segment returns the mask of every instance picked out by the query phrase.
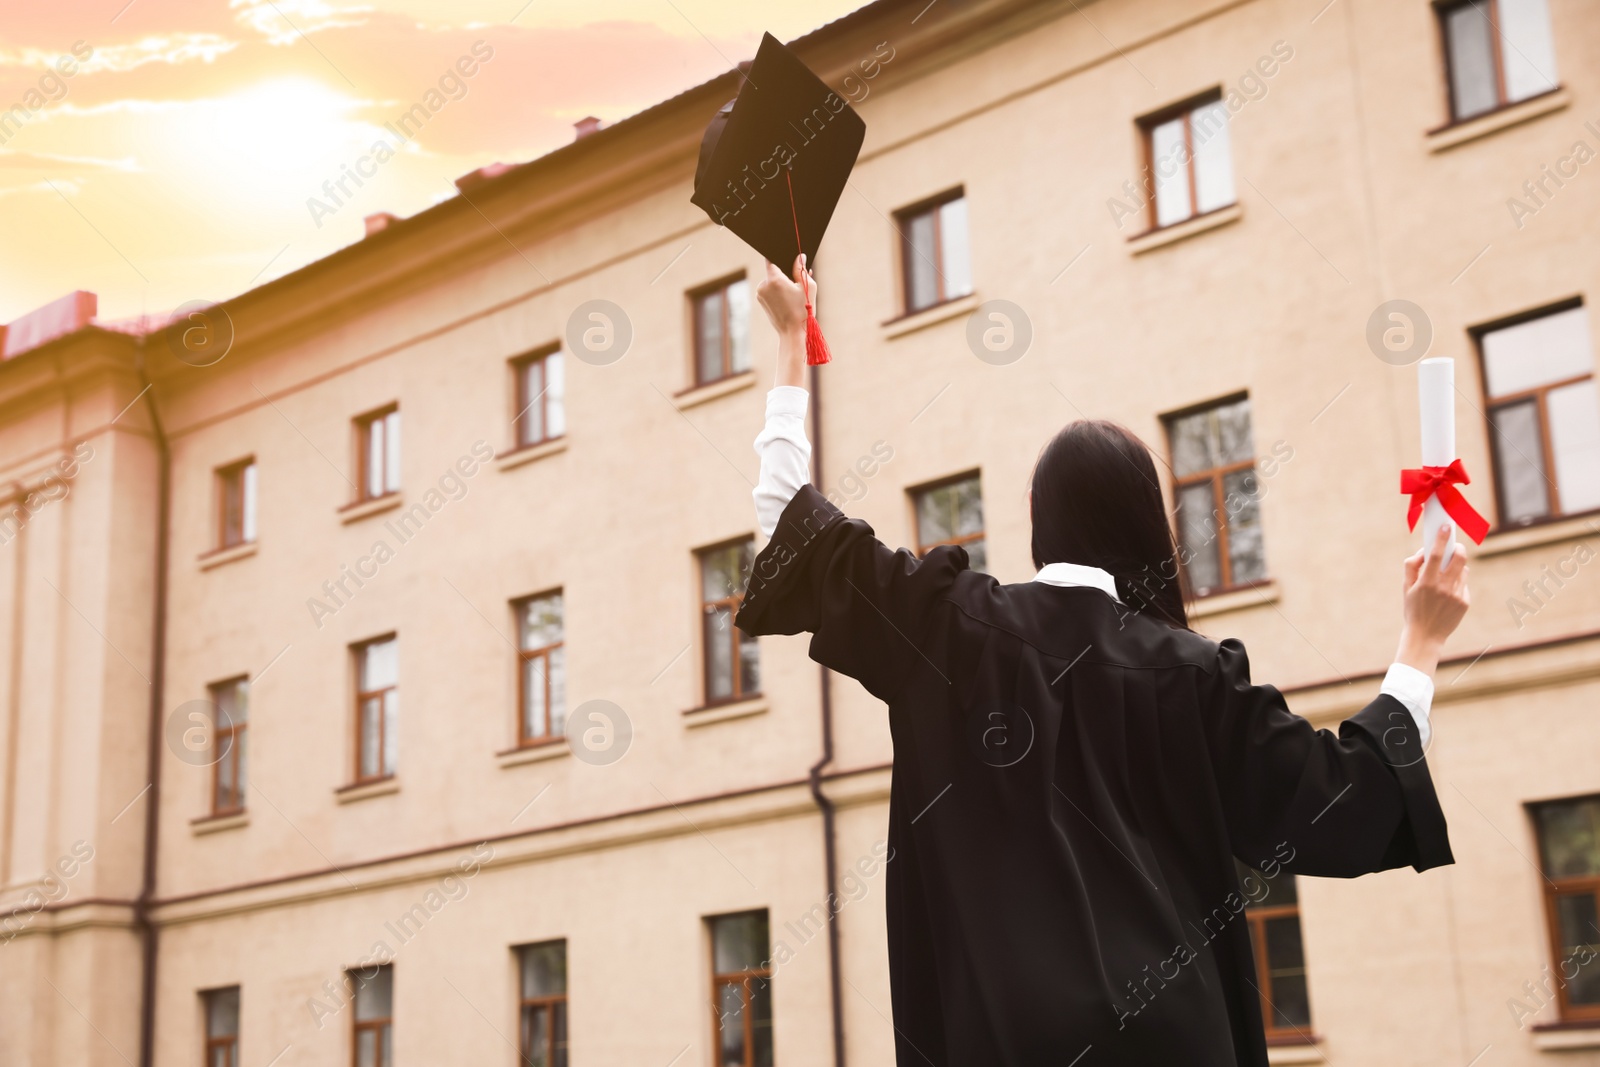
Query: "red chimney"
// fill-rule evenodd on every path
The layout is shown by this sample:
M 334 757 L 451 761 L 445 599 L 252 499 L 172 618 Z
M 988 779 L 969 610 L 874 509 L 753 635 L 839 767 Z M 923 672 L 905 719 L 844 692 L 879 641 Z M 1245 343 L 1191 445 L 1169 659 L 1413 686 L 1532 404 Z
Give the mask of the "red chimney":
M 365 216 L 365 236 L 369 237 L 384 230 L 390 225 L 398 221 L 398 217 L 391 213 L 385 212 L 379 212 Z
M 76 291 L 30 312 L 14 321 L 3 331 L 4 337 L 0 358 L 9 358 L 81 329 L 89 324 L 97 312 L 97 297 L 94 292 Z
M 603 124 L 601 118 L 590 116 L 579 120 L 573 124 L 576 132 L 575 140 L 580 140 L 597 132 L 602 128 Z

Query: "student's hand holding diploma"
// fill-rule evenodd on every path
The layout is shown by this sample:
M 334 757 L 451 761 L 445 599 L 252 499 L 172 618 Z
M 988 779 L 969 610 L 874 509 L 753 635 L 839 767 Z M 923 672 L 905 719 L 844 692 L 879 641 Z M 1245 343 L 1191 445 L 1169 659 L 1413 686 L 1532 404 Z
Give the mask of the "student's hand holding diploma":
M 1396 661 L 1431 675 L 1436 671 L 1443 645 L 1462 620 L 1470 605 L 1465 554 L 1458 547 L 1445 566 L 1439 565 L 1453 530 L 1447 525 L 1440 528 L 1430 551 L 1420 550 L 1405 561 L 1404 602 L 1404 622 Z
M 805 267 L 805 256 L 796 257 L 793 270 L 793 280 L 787 277 L 770 261 L 766 264 L 767 276 L 757 287 L 757 298 L 779 338 L 775 385 L 801 387 L 805 386 L 807 302 L 815 303 L 817 288 L 815 279 Z M 804 292 L 801 288 L 802 281 L 807 288 Z

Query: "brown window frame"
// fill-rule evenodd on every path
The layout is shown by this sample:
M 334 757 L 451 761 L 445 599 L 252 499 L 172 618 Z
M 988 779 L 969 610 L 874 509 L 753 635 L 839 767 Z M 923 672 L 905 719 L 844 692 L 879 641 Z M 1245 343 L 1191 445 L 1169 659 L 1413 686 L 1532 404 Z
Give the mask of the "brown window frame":
M 370 435 L 374 424 L 383 421 L 400 410 L 397 402 L 368 412 L 355 419 L 357 462 L 358 477 L 357 482 L 357 503 L 383 499 L 398 494 L 400 490 L 387 488 L 391 472 L 398 482 L 399 471 L 390 471 L 387 464 L 388 442 L 385 440 L 383 476 L 384 491 L 375 494 L 369 491 L 372 471 Z
M 1139 131 L 1143 170 L 1146 177 L 1146 234 L 1171 228 L 1237 205 L 1237 190 L 1232 202 L 1204 212 L 1198 211 L 1196 161 L 1192 120 L 1184 121 L 1185 173 L 1189 213 L 1183 218 L 1164 225 L 1159 224 L 1153 135 L 1156 128 L 1181 116 L 1186 118 L 1199 108 L 1223 100 L 1221 87 L 1214 87 L 1180 102 L 1138 118 L 1136 124 Z
M 985 540 L 987 535 L 986 519 L 979 531 L 973 534 L 955 536 L 947 539 L 923 543 L 920 522 L 920 500 L 925 494 L 971 480 L 978 482 L 980 502 L 983 496 L 982 490 L 981 467 L 910 487 L 906 491 L 911 503 L 912 513 L 913 539 L 916 544 L 916 555 L 921 559 L 935 548 L 947 545 L 954 545 L 964 548 L 972 542 Z
M 1257 466 L 1257 457 L 1179 477 L 1172 463 L 1175 453 L 1172 432 L 1173 422 L 1217 408 L 1252 399 L 1247 391 L 1198 404 L 1161 416 L 1166 443 L 1167 465 L 1172 477 L 1175 525 L 1180 496 L 1183 490 L 1208 481 L 1212 482 L 1213 514 L 1217 519 L 1217 548 L 1221 581 L 1218 586 L 1200 589 L 1189 579 L 1187 565 L 1182 562 L 1182 527 L 1176 524 L 1173 534 L 1185 590 L 1196 600 L 1268 585 L 1273 580 L 1269 572 L 1261 578 L 1240 582 L 1234 580 L 1230 544 L 1229 519 L 1226 507 L 1225 480 L 1227 476 Z M 1252 440 L 1254 433 L 1252 401 Z
M 382 770 L 386 748 L 386 716 L 383 712 L 381 699 L 378 720 L 378 740 L 377 749 L 380 772 L 374 775 L 363 775 L 361 766 L 362 744 L 362 708 L 365 701 L 398 690 L 398 682 L 375 690 L 362 690 L 363 657 L 371 646 L 397 640 L 397 631 L 351 644 L 354 672 L 353 738 L 354 744 L 352 765 L 353 773 L 351 784 L 356 786 L 389 780 L 397 776 L 397 770 L 386 772 Z
M 385 1052 L 391 1047 L 394 1020 L 393 1009 L 393 977 L 392 964 L 383 964 L 363 969 L 375 971 L 388 970 L 390 974 L 390 996 L 391 1000 L 390 1015 L 381 1018 L 362 1020 L 357 1017 L 355 1002 L 359 980 L 356 975 L 364 968 L 352 969 L 346 973 L 351 983 L 351 999 L 350 1003 L 352 1024 L 351 1067 L 360 1067 L 360 1035 L 367 1030 L 375 1032 L 373 1063 L 382 1064 L 385 1060 Z
M 563 350 L 560 343 L 556 342 L 509 360 L 513 377 L 515 405 L 512 430 L 513 451 L 536 447 L 561 438 L 566 433 L 554 434 L 549 433 L 549 384 L 548 367 L 541 368 L 541 379 L 545 386 L 536 397 L 528 397 L 527 371 L 534 363 L 543 363 L 553 356 L 560 356 Z M 534 404 L 538 405 L 541 436 L 536 439 L 525 438 L 525 428 L 530 424 L 523 421 Z
M 565 736 L 553 733 L 550 718 L 551 705 L 550 654 L 565 647 L 565 597 L 563 588 L 558 587 L 519 598 L 512 602 L 517 631 L 517 748 L 529 748 L 562 741 Z M 524 649 L 521 644 L 523 628 L 522 613 L 529 603 L 553 596 L 560 596 L 562 600 L 562 640 L 533 649 Z M 543 680 L 545 698 L 544 703 L 545 735 L 528 735 L 525 731 L 527 716 L 526 663 L 533 659 L 542 659 L 540 675 Z
M 1458 113 L 1454 75 L 1456 59 L 1451 48 L 1446 17 L 1455 10 L 1468 5 L 1472 0 L 1434 0 L 1433 6 L 1440 51 L 1443 60 L 1445 101 L 1449 117 L 1445 124 L 1430 132 L 1437 132 L 1492 116 L 1502 111 L 1560 91 L 1562 87 L 1560 83 L 1542 92 L 1517 100 L 1510 100 L 1506 83 L 1503 50 L 1505 39 L 1500 29 L 1499 0 L 1485 0 L 1489 10 L 1489 19 L 1492 32 L 1490 38 L 1495 80 L 1496 103 L 1492 108 L 1461 118 Z
M 1546 934 L 1551 955 L 1552 966 L 1559 976 L 1564 958 L 1557 902 L 1558 897 L 1586 891 L 1596 898 L 1596 911 L 1600 913 L 1600 875 L 1554 876 L 1544 869 L 1544 849 L 1536 810 L 1546 806 L 1596 799 L 1594 793 L 1536 803 L 1527 805 L 1540 858 L 1540 870 L 1546 921 Z M 1593 1024 L 1600 1021 L 1600 1005 L 1572 1005 L 1568 999 L 1567 983 L 1557 981 L 1558 1018 L 1561 1024 L 1576 1023 Z M 1600 968 L 1600 958 L 1586 965 Z
M 240 998 L 242 1006 L 241 988 L 236 985 L 201 991 L 202 1009 L 205 1018 L 204 1029 L 204 1067 L 211 1067 L 215 1062 L 215 1053 L 219 1050 L 224 1050 L 228 1053 L 227 1067 L 239 1067 L 240 1059 L 238 1026 L 232 1035 L 212 1035 L 211 1030 L 211 1017 L 212 997 L 231 993 Z
M 970 291 L 952 296 L 947 292 L 943 264 L 943 229 L 940 211 L 946 204 L 965 199 L 965 186 L 958 186 L 893 212 L 894 226 L 899 237 L 900 253 L 898 260 L 900 271 L 900 318 L 916 315 L 970 295 Z M 934 242 L 932 251 L 935 286 L 935 299 L 930 303 L 916 307 L 912 306 L 911 282 L 915 247 L 909 235 L 910 223 L 925 215 L 932 215 Z
M 255 542 L 255 536 L 245 537 L 246 487 L 245 471 L 256 466 L 255 456 L 250 456 L 216 468 L 215 473 L 216 484 L 217 518 L 215 548 L 219 551 Z M 237 491 L 237 523 L 230 522 L 230 496 Z
M 693 289 L 687 293 L 690 306 L 691 347 L 693 389 L 714 384 L 754 371 L 752 366 L 738 371 L 733 368 L 733 336 L 731 302 L 727 296 L 727 290 L 740 281 L 749 282 L 746 272 L 740 271 Z M 722 342 L 721 363 L 722 373 L 716 377 L 702 378 L 701 326 L 703 306 L 707 297 L 722 293 L 722 311 L 721 334 Z
M 763 695 L 760 686 L 749 692 L 743 691 L 742 649 L 744 640 L 756 641 L 755 637 L 750 639 L 730 621 L 736 617 L 742 604 L 744 593 L 740 589 L 713 601 L 704 598 L 705 569 L 708 555 L 723 549 L 749 543 L 754 557 L 754 536 L 745 535 L 695 549 L 697 588 L 700 596 L 701 636 L 702 652 L 701 707 L 708 708 L 753 699 Z M 714 699 L 711 695 L 711 644 L 704 636 L 703 619 L 717 609 L 726 607 L 728 611 L 730 622 L 727 630 L 731 644 L 731 695 Z
M 567 992 L 541 997 L 526 997 L 522 991 L 521 954 L 524 950 L 537 948 L 556 943 L 562 944 L 563 959 L 566 953 L 566 942 L 563 937 L 551 940 L 516 946 L 518 969 L 517 975 L 519 1051 L 519 1063 L 529 1063 L 533 1060 L 523 1040 L 527 1028 L 523 1024 L 523 1017 L 529 1010 L 548 1009 L 550 1022 L 547 1028 L 547 1039 L 544 1054 L 546 1064 L 556 1064 L 556 1031 L 555 1019 L 558 1007 L 566 1017 L 566 1025 L 570 1026 L 569 1000 Z
M 242 813 L 246 808 L 240 775 L 243 763 L 240 745 L 246 734 L 249 719 L 248 705 L 243 722 L 231 722 L 226 728 L 219 722 L 213 722 L 213 751 L 223 751 L 224 740 L 229 744 L 226 751 L 212 766 L 211 817 L 220 817 Z M 221 770 L 226 763 L 232 771 L 232 792 L 235 803 L 230 806 L 219 806 L 218 801 L 221 788 Z M 248 702 L 249 675 L 240 675 L 208 685 L 208 694 L 216 706 L 215 694 L 219 689 L 244 683 Z
M 1275 1024 L 1276 1012 L 1267 947 L 1266 926 L 1269 921 L 1291 917 L 1299 924 L 1301 920 L 1301 910 L 1298 898 L 1294 903 L 1262 906 L 1247 904 L 1243 914 L 1247 923 L 1257 979 L 1259 983 L 1258 991 L 1265 1035 L 1268 1045 L 1307 1044 L 1315 1042 L 1312 1033 L 1293 1026 L 1282 1027 Z M 1293 878 L 1292 874 L 1282 871 L 1280 876 Z M 1302 953 L 1305 948 L 1302 934 Z
M 723 986 L 738 983 L 742 991 L 741 1010 L 744 1032 L 745 1061 L 742 1067 L 754 1067 L 754 1033 L 750 981 L 763 979 L 772 980 L 774 972 L 770 965 L 771 948 L 770 915 L 767 909 L 759 908 L 745 911 L 708 916 L 706 920 L 710 943 L 712 965 L 711 969 L 712 1049 L 719 1050 L 721 1046 L 722 1021 L 720 992 Z M 769 966 L 762 968 L 751 968 L 730 972 L 717 972 L 715 961 L 715 921 L 756 913 L 767 915 L 769 925 L 767 954 Z
M 1580 296 L 1473 327 L 1469 331 L 1476 351 L 1481 395 L 1494 484 L 1495 530 L 1517 530 L 1599 513 L 1600 508 L 1568 513 L 1562 509 L 1546 400 L 1550 391 L 1596 378 L 1592 365 L 1589 372 L 1510 394 L 1490 396 L 1487 361 L 1483 341 L 1487 335 L 1535 320 L 1586 306 Z M 1548 507 L 1547 514 L 1513 522 L 1506 521 L 1507 509 L 1502 490 L 1500 442 L 1494 429 L 1493 416 L 1500 409 L 1525 403 L 1531 399 L 1535 402 Z

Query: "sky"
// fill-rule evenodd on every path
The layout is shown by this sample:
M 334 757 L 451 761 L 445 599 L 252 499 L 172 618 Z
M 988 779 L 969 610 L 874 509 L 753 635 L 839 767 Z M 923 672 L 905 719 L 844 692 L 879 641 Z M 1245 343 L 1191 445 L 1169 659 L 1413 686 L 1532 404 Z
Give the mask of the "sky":
M 764 29 L 787 41 L 861 6 L 862 0 L 428 0 L 5 0 L 0 20 L 0 324 L 80 288 L 98 293 L 101 321 L 161 313 L 193 300 L 221 300 L 273 279 L 361 238 L 366 214 L 384 211 L 407 217 L 455 193 L 454 179 L 487 163 L 526 161 L 572 140 L 574 122 L 591 114 L 611 124 L 752 57 Z M 376 172 L 336 202 L 324 189 L 382 140 L 398 152 L 363 169 Z M 433 108 L 425 127 L 404 142 L 385 128 L 419 102 Z

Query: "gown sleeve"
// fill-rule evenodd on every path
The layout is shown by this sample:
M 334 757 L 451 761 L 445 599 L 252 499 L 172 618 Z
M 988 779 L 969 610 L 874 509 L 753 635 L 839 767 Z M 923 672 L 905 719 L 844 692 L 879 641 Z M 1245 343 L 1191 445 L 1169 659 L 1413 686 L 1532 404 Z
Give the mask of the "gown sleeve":
M 1238 641 L 1226 640 L 1219 647 L 1218 669 L 1212 677 L 1207 729 L 1228 832 L 1235 856 L 1258 867 L 1266 857 L 1278 855 L 1290 871 L 1315 876 L 1348 877 L 1409 865 L 1418 871 L 1453 863 L 1445 820 L 1429 773 L 1416 721 L 1396 697 L 1384 693 L 1339 726 L 1337 737 L 1292 713 L 1275 687 L 1251 685 L 1246 651 Z
M 810 484 L 804 485 L 787 504 L 769 543 L 756 558 L 735 625 L 748 635 L 813 633 L 809 655 L 817 662 L 859 680 L 871 694 L 889 703 L 917 670 L 930 670 L 942 676 L 946 673 L 926 648 L 927 627 L 934 607 L 968 566 L 967 553 L 958 546 L 939 546 L 920 559 L 908 550 L 887 548 L 864 521 L 847 518 Z

